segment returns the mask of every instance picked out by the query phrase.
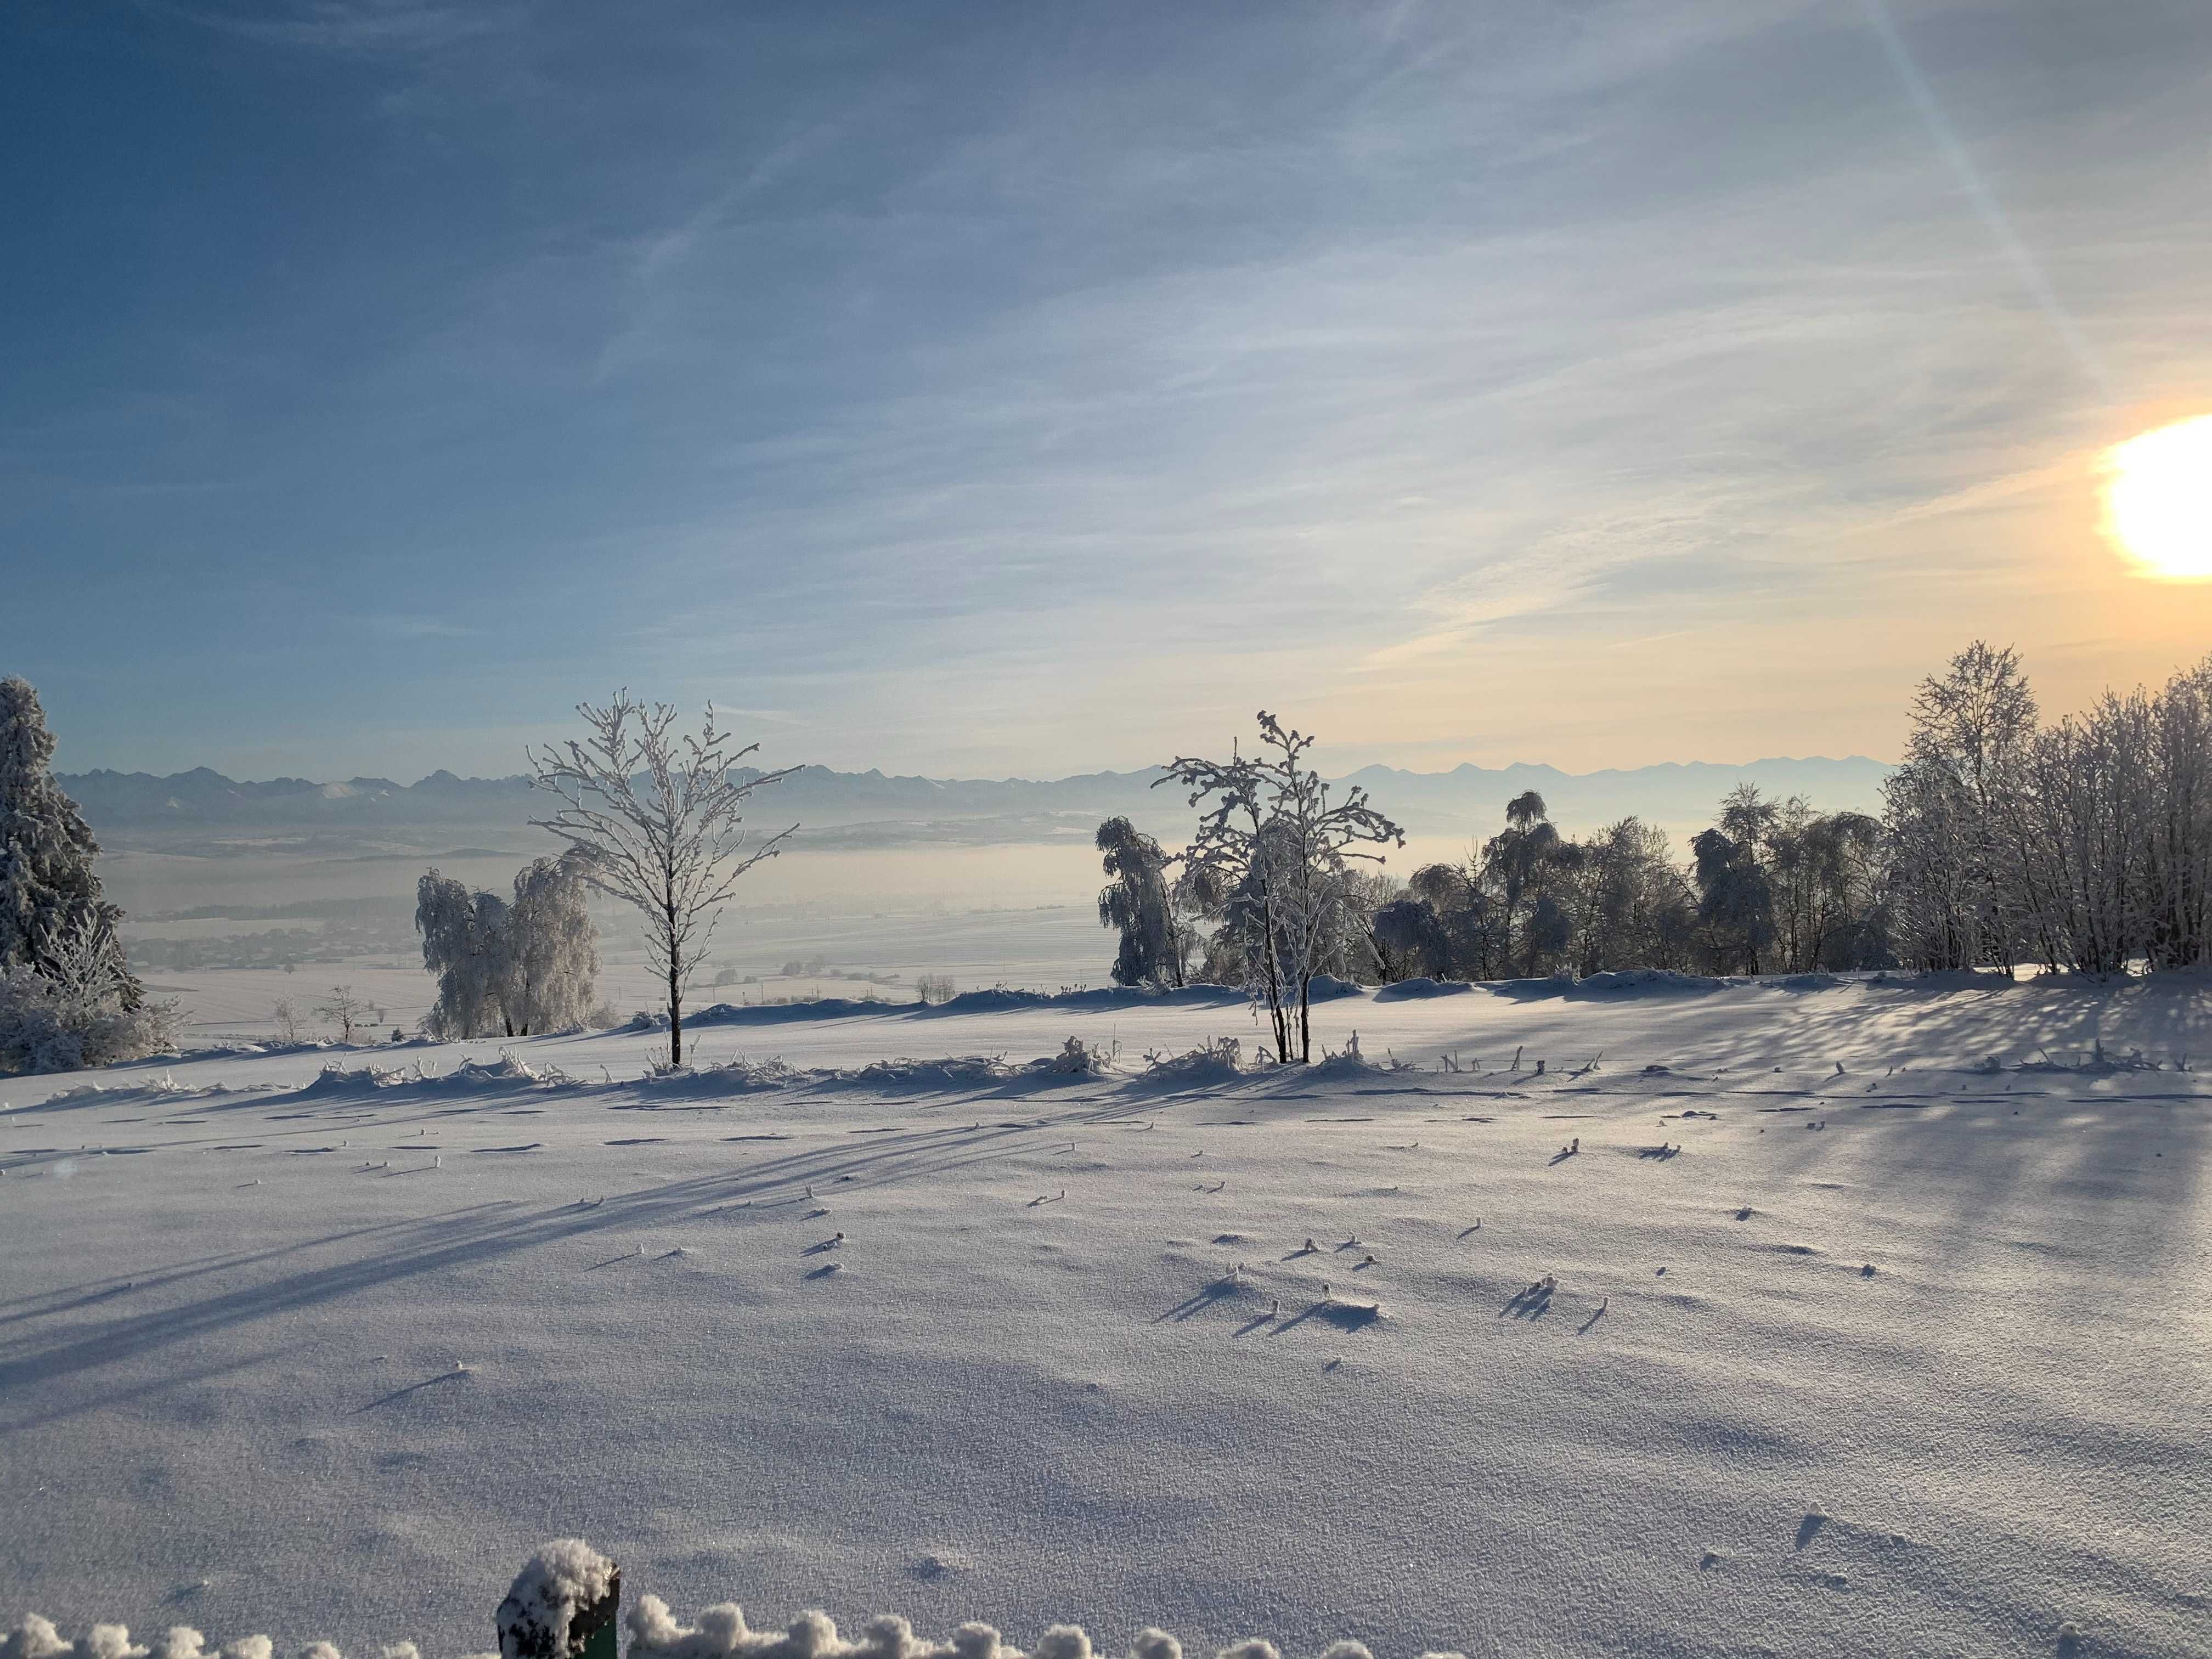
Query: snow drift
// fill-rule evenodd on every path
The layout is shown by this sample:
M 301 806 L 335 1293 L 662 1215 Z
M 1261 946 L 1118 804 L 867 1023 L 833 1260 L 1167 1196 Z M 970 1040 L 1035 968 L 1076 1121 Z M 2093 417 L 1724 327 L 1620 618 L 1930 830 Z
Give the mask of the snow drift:
M 915 1635 L 908 1620 L 897 1615 L 880 1615 L 867 1621 L 857 1639 L 843 1638 L 829 1616 L 816 1609 L 802 1613 L 782 1631 L 756 1632 L 749 1628 L 741 1608 L 732 1602 L 706 1607 L 695 1627 L 679 1624 L 661 1599 L 647 1594 L 624 1617 L 630 1639 L 629 1659 L 1097 1659 L 1097 1651 L 1084 1629 L 1066 1624 L 1049 1626 L 1027 1656 L 1007 1643 L 995 1627 L 981 1622 L 963 1623 L 949 1639 L 934 1641 Z M 1146 1628 L 1132 1643 L 1129 1659 L 1183 1659 L 1180 1639 L 1158 1628 Z M 1283 1659 L 1279 1649 L 1265 1640 L 1248 1638 L 1219 1650 L 1216 1659 Z M 1369 1649 L 1356 1642 L 1338 1642 L 1326 1649 L 1321 1659 L 1373 1659 Z M 1423 1652 L 1420 1659 L 1463 1659 L 1462 1655 Z

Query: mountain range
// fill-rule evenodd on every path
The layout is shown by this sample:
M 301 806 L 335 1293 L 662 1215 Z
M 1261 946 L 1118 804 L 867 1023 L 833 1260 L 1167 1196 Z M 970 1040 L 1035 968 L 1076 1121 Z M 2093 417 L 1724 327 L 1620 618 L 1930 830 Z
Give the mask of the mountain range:
M 109 847 L 188 852 L 262 837 L 400 851 L 443 846 L 464 833 L 478 840 L 520 837 L 551 803 L 522 776 L 465 779 L 440 769 L 410 785 L 387 779 L 239 781 L 204 767 L 166 776 L 99 769 L 58 779 Z M 1533 788 L 1563 829 L 1581 831 L 1632 813 L 1674 832 L 1688 833 L 1710 822 L 1721 796 L 1745 781 L 1775 796 L 1803 794 L 1821 810 L 1880 811 L 1880 786 L 1891 767 L 1866 757 L 1762 759 L 1745 763 L 1676 763 L 1581 774 L 1524 763 L 1492 769 L 1468 764 L 1436 774 L 1370 765 L 1340 781 L 1365 788 L 1374 804 L 1417 836 L 1476 838 L 1495 831 L 1507 800 Z M 1162 836 L 1185 835 L 1193 819 L 1185 796 L 1157 769 L 1082 774 L 1053 780 L 945 780 L 806 767 L 759 793 L 759 823 L 799 822 L 816 844 L 884 847 L 939 843 L 994 844 L 1085 836 L 1101 817 L 1123 813 Z

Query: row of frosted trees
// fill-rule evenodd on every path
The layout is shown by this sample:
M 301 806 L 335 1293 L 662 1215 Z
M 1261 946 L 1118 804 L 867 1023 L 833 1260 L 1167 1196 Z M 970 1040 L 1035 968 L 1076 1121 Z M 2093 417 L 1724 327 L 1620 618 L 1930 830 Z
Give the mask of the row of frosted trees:
M 1631 816 L 1582 840 L 1561 835 L 1533 791 L 1509 804 L 1506 826 L 1459 862 L 1425 865 L 1406 882 L 1336 854 L 1302 860 L 1298 848 L 1310 842 L 1292 822 L 1261 818 L 1246 838 L 1257 854 L 1228 882 L 1212 866 L 1169 852 L 1123 817 L 1107 820 L 1097 833 L 1109 882 L 1098 896 L 1099 921 L 1121 934 L 1111 976 L 1120 984 L 1174 987 L 1194 981 L 1248 985 L 1263 994 L 1287 961 L 1306 972 L 1372 983 L 1417 978 L 1481 981 L 1642 967 L 1727 973 L 1789 972 L 1891 966 L 1881 823 L 1863 813 L 1818 814 L 1801 798 L 1771 801 L 1747 785 L 1726 798 L 1716 824 L 1693 840 L 1692 862 L 1677 862 L 1664 832 Z M 1296 937 L 1265 924 L 1270 884 L 1297 894 Z
M 1974 643 L 1917 691 L 1905 761 L 1885 783 L 1885 813 L 1820 812 L 1801 797 L 1771 800 L 1747 784 L 1733 791 L 1680 860 L 1662 830 L 1631 816 L 1583 838 L 1562 834 L 1533 791 L 1508 804 L 1505 825 L 1458 862 L 1425 865 L 1402 882 L 1312 837 L 1283 796 L 1231 789 L 1245 854 L 1233 873 L 1200 843 L 1220 839 L 1219 815 L 1190 851 L 1172 854 L 1124 817 L 1108 820 L 1097 835 L 1109 882 L 1099 895 L 1099 921 L 1121 935 L 1112 976 L 1121 984 L 1175 986 L 1194 980 L 1247 985 L 1263 994 L 1283 964 L 1370 983 L 1422 977 L 1480 981 L 1642 967 L 1733 975 L 1874 969 L 2040 969 L 2099 974 L 2212 965 L 2212 659 L 2175 676 L 2162 690 L 2109 696 L 2082 714 L 2043 724 L 2015 653 Z M 1285 936 L 1281 895 L 1296 888 L 1297 938 Z M 1170 775 L 1192 784 L 1206 775 L 1179 760 Z
M 1644 967 L 1726 973 L 1795 972 L 1888 965 L 1878 821 L 1859 812 L 1816 813 L 1802 798 L 1771 801 L 1747 784 L 1726 797 L 1716 823 L 1693 839 L 1690 863 L 1677 862 L 1664 832 L 1631 816 L 1582 839 L 1564 836 L 1549 821 L 1542 798 L 1531 791 L 1508 804 L 1506 827 L 1459 863 L 1430 865 L 1415 871 L 1406 890 L 1371 913 L 1369 948 L 1378 976 L 1484 980 Z
M 2044 723 L 2016 653 L 1977 642 L 1919 690 L 1905 760 L 1887 785 L 1893 935 L 1904 960 L 1930 969 L 2024 967 L 2102 974 L 2212 966 L 2212 659 L 2177 674 L 2160 690 L 2107 695 L 2082 714 Z

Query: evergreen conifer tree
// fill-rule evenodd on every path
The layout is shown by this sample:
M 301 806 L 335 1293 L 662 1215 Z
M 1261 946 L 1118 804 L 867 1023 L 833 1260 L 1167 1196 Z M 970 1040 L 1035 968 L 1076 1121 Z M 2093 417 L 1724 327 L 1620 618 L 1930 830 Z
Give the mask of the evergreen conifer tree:
M 56 783 L 50 769 L 55 744 L 34 688 L 20 678 L 0 678 L 0 972 L 21 968 L 46 979 L 82 977 L 90 955 L 127 1010 L 143 1003 L 143 987 L 128 971 L 117 928 L 121 910 L 106 900 L 94 866 L 100 848 L 80 810 Z

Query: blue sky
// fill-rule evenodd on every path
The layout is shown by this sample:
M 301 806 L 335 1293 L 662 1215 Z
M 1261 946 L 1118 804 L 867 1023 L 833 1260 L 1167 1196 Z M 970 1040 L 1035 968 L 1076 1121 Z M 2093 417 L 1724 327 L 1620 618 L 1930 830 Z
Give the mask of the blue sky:
M 738 709 L 773 759 L 977 775 L 1128 767 L 1224 741 L 1262 704 L 1324 732 L 1337 763 L 1606 764 L 1894 750 L 1910 683 L 1976 634 L 2020 643 L 2051 708 L 2169 670 L 2212 641 L 2212 595 L 2136 576 L 2097 535 L 2095 458 L 2120 438 L 2212 407 L 2212 9 L 2197 0 L 1675 0 L 1674 3 L 892 5 L 21 0 L 0 14 L 0 665 L 41 685 L 67 765 L 315 775 L 504 772 L 578 700 L 617 686 Z

